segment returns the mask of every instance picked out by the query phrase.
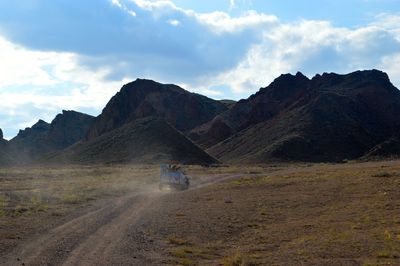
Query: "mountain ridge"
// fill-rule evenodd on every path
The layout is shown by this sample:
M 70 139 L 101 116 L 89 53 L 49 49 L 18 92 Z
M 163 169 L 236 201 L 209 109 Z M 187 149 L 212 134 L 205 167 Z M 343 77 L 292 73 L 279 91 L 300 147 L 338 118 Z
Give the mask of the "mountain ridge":
M 114 155 L 118 162 L 157 162 L 180 159 L 185 162 L 184 153 L 190 154 L 192 163 L 215 163 L 219 160 L 228 163 L 263 163 L 271 161 L 338 161 L 361 158 L 370 154 L 400 154 L 400 149 L 387 149 L 391 142 L 396 148 L 399 139 L 396 135 L 400 128 L 400 91 L 391 83 L 388 74 L 378 70 L 363 70 L 346 74 L 326 73 L 316 75 L 310 79 L 300 72 L 293 74 L 282 74 L 266 87 L 261 88 L 254 94 L 237 102 L 229 100 L 214 100 L 198 94 L 189 92 L 178 86 L 171 84 L 162 84 L 151 80 L 139 79 L 124 85 L 119 92 L 112 97 L 97 118 L 74 111 L 64 111 L 55 117 L 51 123 L 40 120 L 31 127 L 20 131 L 17 136 L 9 141 L 0 138 L 1 150 L 0 161 L 7 161 L 11 157 L 17 157 L 24 162 L 34 162 L 52 154 L 67 161 L 74 161 L 71 154 L 79 154 L 86 163 L 111 162 Z M 123 145 L 119 143 L 120 155 L 108 138 L 114 139 L 119 136 L 127 141 L 127 145 L 136 152 L 127 151 Z M 138 140 L 148 145 L 148 149 L 142 145 L 144 159 L 140 161 L 140 144 Z M 157 132 L 156 128 L 165 133 L 164 142 L 162 136 Z M 177 141 L 169 142 L 166 136 Z M 103 148 L 108 147 L 110 152 Z

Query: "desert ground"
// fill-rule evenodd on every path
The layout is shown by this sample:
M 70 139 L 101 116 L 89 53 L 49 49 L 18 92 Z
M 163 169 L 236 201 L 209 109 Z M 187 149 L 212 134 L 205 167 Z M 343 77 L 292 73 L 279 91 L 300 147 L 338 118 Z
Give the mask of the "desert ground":
M 158 187 L 158 165 L 126 165 L 6 168 L 0 169 L 0 265 L 400 265 L 400 161 L 384 161 L 380 162 L 352 162 L 344 164 L 283 164 L 252 166 L 223 166 L 213 167 L 185 166 L 184 170 L 191 178 L 190 190 L 179 192 L 159 192 Z

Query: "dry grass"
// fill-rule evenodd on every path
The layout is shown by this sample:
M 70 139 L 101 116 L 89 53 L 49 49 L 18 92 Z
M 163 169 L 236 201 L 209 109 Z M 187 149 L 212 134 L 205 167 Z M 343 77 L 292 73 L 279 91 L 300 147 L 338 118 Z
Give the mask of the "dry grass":
M 225 266 L 250 266 L 259 265 L 256 261 L 257 256 L 246 254 L 244 254 L 240 252 L 237 252 L 233 255 L 222 258 L 222 264 Z
M 170 249 L 169 251 L 169 255 L 170 255 L 175 259 L 177 259 L 177 263 L 184 265 L 198 265 L 198 261 L 211 260 L 216 259 L 217 255 L 212 249 L 200 247 L 189 243 L 185 244 L 187 245 L 181 245 Z

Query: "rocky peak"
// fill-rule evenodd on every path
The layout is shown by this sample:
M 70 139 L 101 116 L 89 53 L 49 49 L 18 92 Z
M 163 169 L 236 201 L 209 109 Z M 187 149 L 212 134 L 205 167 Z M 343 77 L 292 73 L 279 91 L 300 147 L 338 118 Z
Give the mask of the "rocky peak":
M 63 110 L 62 114 L 58 114 L 52 122 L 49 131 L 47 135 L 47 139 L 53 143 L 57 149 L 65 148 L 71 145 L 80 140 L 84 139 L 87 131 L 91 125 L 94 120 L 94 117 L 89 115 L 74 111 L 69 111 Z
M 201 95 L 189 92 L 175 85 L 169 84 L 163 84 L 150 80 L 142 79 L 138 79 L 133 82 L 126 84 L 122 88 L 108 103 L 100 116 L 96 118 L 87 135 L 87 139 L 92 139 L 109 131 L 113 130 L 138 119 L 149 117 L 155 117 L 164 119 L 177 129 L 184 132 L 187 132 L 195 127 L 213 119 L 216 115 L 228 109 L 223 103 L 206 97 Z
M 260 91 L 245 100 L 241 100 L 228 111 L 222 115 L 222 119 L 226 125 L 231 128 L 230 132 L 236 132 L 255 124 L 270 119 L 279 113 L 284 109 L 298 101 L 307 94 L 307 92 L 310 82 L 308 78 L 300 72 L 297 72 L 296 75 L 288 74 L 282 74 L 272 82 L 269 86 L 260 89 Z M 213 120 L 209 123 L 214 123 L 219 122 L 219 128 L 222 122 L 218 120 Z M 211 129 L 216 127 L 210 126 L 209 128 Z
M 346 75 L 345 76 L 356 78 L 360 78 L 365 79 L 374 80 L 389 81 L 389 77 L 388 77 L 387 73 L 384 72 L 379 70 L 373 69 L 371 70 L 362 70 L 356 71 Z
M 138 94 L 142 94 L 142 93 L 146 94 L 154 92 L 173 91 L 182 93 L 187 92 L 178 86 L 171 84 L 162 84 L 152 80 L 146 79 L 137 79 L 134 81 L 126 84 L 122 87 L 121 92 L 121 93 Z
M 50 130 L 54 130 L 56 128 L 61 126 L 65 126 L 67 124 L 72 124 L 80 121 L 90 123 L 94 118 L 93 116 L 78 112 L 74 111 L 71 111 L 63 110 L 62 113 L 57 115 L 50 125 Z
M 0 144 L 2 147 L 5 143 L 9 142 L 8 141 L 4 139 L 3 133 L 1 129 L 0 130 Z
M 292 87 L 308 85 L 308 84 L 310 80 L 304 75 L 300 72 L 297 72 L 296 75 L 289 74 L 283 74 L 281 75 L 272 82 L 269 87 Z
M 318 90 L 325 90 L 334 87 L 337 91 L 339 86 L 343 92 L 343 90 L 354 90 L 362 88 L 367 88 L 373 86 L 378 88 L 394 89 L 394 86 L 392 85 L 388 76 L 385 72 L 373 69 L 374 70 L 369 70 L 357 71 L 344 75 L 333 73 L 323 73 L 322 75 L 318 74 L 312 78 L 311 83 L 313 88 L 318 88 Z
M 18 134 L 14 139 L 24 138 L 28 137 L 32 135 L 45 134 L 47 133 L 51 125 L 41 119 L 30 128 L 28 127 L 23 130 L 20 130 Z
M 142 79 L 137 79 L 134 81 L 126 84 L 122 87 L 121 92 L 132 90 L 152 90 L 159 89 L 160 87 L 158 83 L 152 80 Z
M 48 130 L 50 126 L 50 124 L 46 122 L 45 121 L 40 119 L 37 123 L 32 126 L 32 129 L 39 130 Z
M 267 94 L 269 99 L 274 99 L 278 101 L 284 101 L 302 91 L 307 89 L 311 81 L 304 75 L 300 72 L 297 72 L 296 75 L 288 74 L 282 74 L 272 82 L 269 86 L 265 88 L 261 88 L 259 92 L 255 95 L 262 94 Z

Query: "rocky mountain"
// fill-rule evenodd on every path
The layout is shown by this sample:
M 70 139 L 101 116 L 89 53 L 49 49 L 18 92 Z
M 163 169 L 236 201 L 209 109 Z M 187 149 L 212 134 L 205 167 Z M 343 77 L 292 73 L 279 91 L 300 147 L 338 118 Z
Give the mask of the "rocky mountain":
M 48 131 L 51 125 L 42 120 L 40 120 L 32 126 L 19 131 L 18 135 L 9 141 L 9 150 L 12 155 L 17 163 L 29 163 L 38 158 L 43 154 L 51 150 L 46 140 L 46 136 Z
M 400 92 L 393 86 L 385 73 L 375 70 L 369 71 L 359 71 L 345 75 L 339 75 L 334 73 L 318 75 L 310 80 L 300 73 L 293 75 L 287 74 L 279 77 L 267 87 L 245 100 L 239 101 L 234 107 L 215 118 L 211 121 L 192 130 L 190 137 L 204 147 L 208 147 L 208 152 L 223 161 L 228 162 L 251 162 L 258 163 L 270 160 L 333 161 L 358 158 L 375 146 L 392 136 L 400 127 Z
M 0 128 L 0 166 L 9 165 L 12 163 L 12 159 L 9 153 L 8 146 L 8 142 L 4 139 L 2 130 Z
M 177 130 L 163 119 L 148 117 L 150 118 L 139 119 L 110 131 L 88 141 L 80 142 L 61 152 L 52 155 L 44 160 L 47 162 L 58 163 L 78 163 L 82 164 L 105 163 L 167 163 L 173 161 L 177 161 L 184 164 L 209 164 L 216 163 L 217 161 L 193 143 Z
M 400 153 L 400 91 L 392 85 L 387 74 L 377 70 L 368 70 L 342 75 L 331 73 L 317 75 L 310 79 L 299 72 L 295 75 L 288 74 L 282 75 L 247 99 L 236 102 L 227 100 L 216 101 L 187 91 L 175 85 L 162 84 L 149 80 L 140 79 L 125 85 L 109 102 L 97 118 L 73 111 L 64 111 L 49 124 L 40 120 L 33 126 L 20 131 L 12 141 L 0 141 L 0 160 L 6 161 L 17 157 L 21 162 L 48 161 L 55 163 L 155 163 L 177 161 L 184 163 L 208 164 L 220 161 L 230 163 L 263 163 L 274 160 L 285 161 L 340 161 L 362 157 L 395 156 Z
M 9 141 L 9 149 L 11 153 L 16 158 L 19 163 L 30 163 L 38 159 L 47 153 L 63 149 L 84 138 L 88 129 L 93 121 L 94 117 L 81 113 L 73 111 L 63 111 L 62 114 L 57 115 L 55 119 L 50 124 L 42 120 L 40 120 L 30 128 L 20 131 L 16 137 Z
M 245 100 L 241 100 L 235 104 L 232 108 L 220 115 L 216 116 L 213 120 L 194 129 L 190 132 L 190 136 L 195 142 L 204 147 L 208 148 L 228 138 L 234 134 L 250 126 L 269 119 L 273 117 L 306 93 L 309 81 L 308 78 L 298 72 L 295 76 L 288 74 L 282 75 L 278 78 L 267 88 L 263 88 L 257 93 Z
M 95 118 L 92 116 L 74 111 L 63 111 L 62 114 L 58 114 L 55 118 L 50 125 L 47 135 L 48 142 L 51 142 L 53 147 L 58 150 L 65 148 L 85 138 L 86 134 L 88 130 L 92 124 Z
M 156 117 L 164 119 L 179 131 L 186 132 L 212 119 L 217 115 L 228 109 L 225 104 L 198 94 L 191 93 L 175 85 L 165 84 L 158 83 L 154 81 L 142 79 L 138 79 L 131 83 L 124 85 L 120 91 L 110 100 L 100 115 L 96 118 L 87 135 L 87 139 L 91 140 L 105 133 L 118 128 L 126 124 L 145 117 Z
M 7 140 L 4 139 L 3 132 L 1 128 L 0 130 L 0 151 L 2 150 L 1 148 L 5 147 L 3 146 L 7 144 Z
M 308 90 L 309 79 L 299 72 L 295 76 L 288 74 L 282 75 L 273 82 L 269 87 L 260 89 L 257 93 L 244 100 L 240 100 L 229 110 L 217 116 L 209 122 L 193 129 L 189 135 L 193 140 L 204 148 L 208 148 L 228 138 L 238 132 L 260 122 L 268 120 L 276 115 L 302 97 L 304 97 Z
M 23 130 L 20 130 L 17 136 L 11 140 L 11 142 L 15 142 L 24 140 L 25 139 L 30 139 L 35 140 L 40 138 L 47 133 L 50 127 L 50 124 L 40 119 L 40 120 L 31 127 L 28 127 Z

